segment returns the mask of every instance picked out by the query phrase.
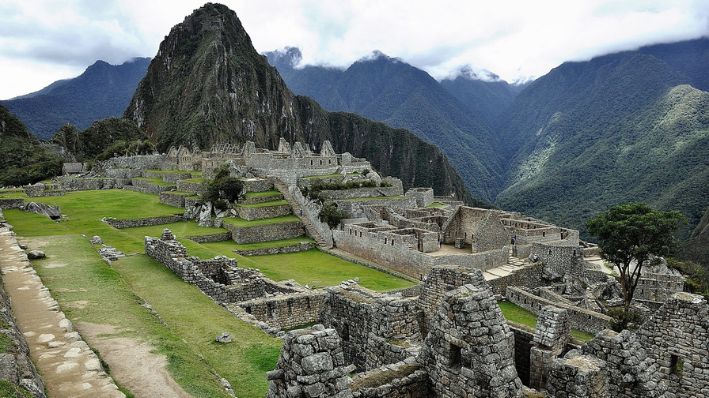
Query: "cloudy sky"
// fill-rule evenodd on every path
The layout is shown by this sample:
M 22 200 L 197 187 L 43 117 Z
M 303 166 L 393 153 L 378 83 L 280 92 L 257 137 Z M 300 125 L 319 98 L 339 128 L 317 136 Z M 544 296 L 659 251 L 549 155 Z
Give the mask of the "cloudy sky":
M 466 65 L 478 70 L 489 70 L 509 81 L 541 76 L 564 61 L 589 59 L 593 56 L 647 44 L 680 40 L 709 35 L 709 0 L 486 0 L 482 1 L 414 0 L 224 0 L 225 4 L 236 11 L 252 39 L 257 50 L 261 52 L 289 46 L 301 47 L 303 54 L 303 63 L 345 66 L 375 50 L 401 58 L 441 79 Z M 0 100 L 37 90 L 56 80 L 76 76 L 98 58 L 115 64 L 137 56 L 154 56 L 160 42 L 170 29 L 203 2 L 187 0 L 0 0 Z

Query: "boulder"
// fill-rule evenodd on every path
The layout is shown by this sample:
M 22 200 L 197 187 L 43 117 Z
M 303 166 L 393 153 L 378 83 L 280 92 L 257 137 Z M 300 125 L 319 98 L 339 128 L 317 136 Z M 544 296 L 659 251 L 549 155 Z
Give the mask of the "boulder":
M 215 341 L 219 343 L 225 344 L 230 343 L 233 341 L 232 337 L 229 333 L 225 332 L 223 332 L 216 336 Z
M 33 260 L 38 259 L 42 259 L 46 257 L 45 253 L 39 250 L 32 250 L 27 253 L 28 260 L 29 259 Z
M 29 202 L 24 208 L 25 211 L 32 212 L 44 215 L 48 217 L 53 220 L 57 220 L 61 219 L 61 213 L 59 207 L 35 202 Z
M 99 236 L 93 236 L 90 240 L 91 244 L 96 245 L 104 244 L 103 243 L 102 238 Z

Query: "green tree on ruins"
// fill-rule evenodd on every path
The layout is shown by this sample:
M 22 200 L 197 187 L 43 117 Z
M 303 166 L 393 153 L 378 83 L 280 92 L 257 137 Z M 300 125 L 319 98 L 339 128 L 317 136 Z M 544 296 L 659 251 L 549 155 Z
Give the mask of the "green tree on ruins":
M 623 315 L 624 319 L 629 319 L 630 305 L 644 265 L 648 262 L 651 256 L 667 256 L 672 252 L 676 244 L 674 234 L 680 223 L 684 221 L 683 215 L 677 211 L 670 211 L 666 212 L 655 210 L 642 203 L 627 203 L 614 206 L 604 212 L 598 214 L 587 222 L 588 231 L 598 239 L 598 244 L 602 251 L 602 257 L 613 264 L 619 272 L 624 296 L 624 308 Z

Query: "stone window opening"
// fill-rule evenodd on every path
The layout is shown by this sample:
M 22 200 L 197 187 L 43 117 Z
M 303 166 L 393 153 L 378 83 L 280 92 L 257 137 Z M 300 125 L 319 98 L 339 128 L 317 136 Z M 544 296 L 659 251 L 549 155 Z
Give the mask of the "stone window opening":
M 311 304 L 310 297 L 306 297 L 306 307 L 309 311 L 311 308 Z
M 461 368 L 462 364 L 462 348 L 452 343 L 448 343 L 450 344 L 449 349 L 449 366 L 457 369 Z
M 542 235 L 542 237 L 545 237 L 545 233 L 543 230 Z
M 313 161 L 311 158 L 310 163 L 310 165 L 313 166 Z
M 292 315 L 293 305 L 293 301 L 294 300 L 291 299 L 287 300 L 287 309 L 288 315 Z
M 273 304 L 271 303 L 267 303 L 267 314 L 269 318 L 273 318 L 274 316 L 274 311 Z
M 320 161 L 320 165 L 323 165 L 323 161 L 321 159 Z
M 552 255 L 552 251 L 551 248 L 548 252 L 548 255 Z
M 385 237 L 384 242 L 385 245 L 388 244 L 388 238 L 386 238 Z
M 671 354 L 670 361 L 670 374 L 672 375 L 681 376 L 684 366 L 684 361 L 681 357 L 677 356 L 679 355 Z
M 252 310 L 250 306 L 246 306 L 248 307 L 245 307 L 245 311 L 247 314 L 251 314 L 252 312 Z

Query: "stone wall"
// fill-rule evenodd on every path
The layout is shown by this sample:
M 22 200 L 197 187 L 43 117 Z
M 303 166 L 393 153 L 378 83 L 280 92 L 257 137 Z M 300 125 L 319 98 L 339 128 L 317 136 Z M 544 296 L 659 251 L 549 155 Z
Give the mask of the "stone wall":
M 57 177 L 55 180 L 58 185 L 65 191 L 79 191 L 90 190 L 113 189 L 120 188 L 130 183 L 130 179 L 114 178 L 101 178 L 97 177 L 89 178 L 84 178 L 68 176 L 63 177 Z
M 456 239 L 463 239 L 465 243 L 471 246 L 473 252 L 482 252 L 500 248 L 510 243 L 510 235 L 500 221 L 500 216 L 501 212 L 497 210 L 484 209 L 461 206 L 456 211 L 451 217 L 443 226 L 443 242 L 449 244 L 453 244 Z
M 385 207 L 402 210 L 414 207 L 416 206 L 415 198 L 407 197 L 383 197 L 373 200 L 367 198 L 346 200 L 334 200 L 339 209 L 348 214 L 348 217 L 352 218 L 363 217 L 366 213 L 366 208 L 371 206 L 380 207 Z
M 446 292 L 432 319 L 432 324 L 425 341 L 422 353 L 419 359 L 427 371 L 436 397 L 446 398 L 453 397 L 497 397 L 502 398 L 522 396 L 522 384 L 517 375 L 514 362 L 514 339 L 513 334 L 504 318 L 489 286 L 485 284 L 481 287 L 469 284 Z
M 250 221 L 254 220 L 278 217 L 288 215 L 292 213 L 291 205 L 287 204 L 282 205 L 268 206 L 259 206 L 257 207 L 237 205 L 236 209 L 238 217 Z
M 176 207 L 183 208 L 185 207 L 185 195 L 177 193 L 174 191 L 164 191 L 159 194 L 160 199 L 160 203 Z
M 208 185 L 204 182 L 194 182 L 187 180 L 178 180 L 176 183 L 176 187 L 177 191 L 184 192 L 188 192 L 196 194 L 202 194 L 206 189 Z
M 183 221 L 185 221 L 183 215 L 179 214 L 173 215 L 131 219 L 126 219 L 104 218 L 103 221 L 115 228 L 120 229 L 138 227 L 150 226 L 168 224 Z
M 403 361 L 394 364 L 360 373 L 353 377 L 350 387 L 355 398 L 431 398 L 433 394 L 427 372 L 419 365 L 410 361 Z
M 534 288 L 547 285 L 548 283 L 542 278 L 543 272 L 543 265 L 540 263 L 536 263 L 514 271 L 508 275 L 491 280 L 488 282 L 492 287 L 495 294 L 501 295 L 505 295 L 508 286 L 521 286 L 529 288 Z
M 0 198 L 0 209 L 18 209 L 24 206 L 25 204 L 24 199 L 6 198 Z
M 318 321 L 320 312 L 327 293 L 323 290 L 316 291 L 281 295 L 273 297 L 256 299 L 240 302 L 239 306 L 260 321 L 264 322 L 271 326 L 281 329 L 289 329 L 308 324 L 311 324 Z
M 176 172 L 178 171 L 170 170 L 169 172 L 165 172 L 161 170 L 147 170 L 142 173 L 143 177 L 152 178 L 157 178 L 161 179 L 166 182 L 177 182 L 178 180 L 191 179 L 193 174 L 188 171 Z
M 132 186 L 126 186 L 125 189 L 151 194 L 158 195 L 164 191 L 174 190 L 176 185 L 161 185 L 146 179 L 138 178 L 133 178 L 131 181 Z
M 3 326 L 0 330 L 0 336 L 4 342 L 4 348 L 0 355 L 0 380 L 6 381 L 16 386 L 28 397 L 45 398 L 43 382 L 31 359 L 28 345 L 22 333 L 17 326 L 13 315 L 10 300 L 3 287 L 1 275 L 0 277 L 0 322 Z M 0 209 L 0 228 L 6 229 L 8 225 L 3 223 L 3 216 Z
M 510 324 L 510 329 L 513 333 L 514 337 L 514 345 L 515 352 L 514 356 L 515 360 L 515 368 L 520 379 L 525 386 L 529 386 L 530 366 L 530 350 L 532 346 L 532 342 L 534 337 L 533 333 Z
M 242 244 L 295 238 L 304 235 L 305 231 L 303 225 L 300 221 L 295 221 L 283 223 L 270 224 L 246 227 L 241 227 L 227 223 L 223 225 L 232 233 L 232 239 L 237 243 Z
M 544 307 L 549 305 L 559 307 L 568 310 L 569 318 L 569 322 L 572 328 L 595 334 L 600 331 L 609 328 L 612 319 L 608 316 L 597 312 L 559 302 L 554 302 L 535 295 L 518 287 L 509 286 L 506 291 L 506 298 L 511 302 L 536 314 L 540 313 Z
M 247 256 L 252 256 L 269 255 L 291 253 L 295 253 L 310 250 L 316 248 L 316 244 L 313 242 L 304 242 L 298 244 L 289 246 L 281 247 L 271 247 L 255 249 L 235 249 L 234 252 L 240 255 Z
M 341 345 L 340 337 L 334 329 L 325 329 L 319 324 L 310 329 L 301 329 L 289 332 L 283 337 L 283 347 L 275 370 L 268 372 L 267 377 L 270 381 L 267 398 L 324 398 L 328 397 L 345 398 L 353 398 L 349 386 L 348 374 L 353 370 L 355 366 L 348 366 Z
M 411 188 L 406 192 L 405 196 L 410 196 L 415 198 L 417 207 L 424 208 L 430 204 L 434 201 L 434 192 L 432 188 Z
M 186 238 L 198 243 L 206 243 L 219 242 L 231 240 L 231 233 L 227 231 L 228 232 L 205 235 L 189 236 Z
M 241 181 L 243 186 L 244 192 L 262 192 L 269 191 L 274 189 L 273 184 L 270 180 L 266 179 L 258 178 L 242 178 Z
M 236 261 L 225 257 L 217 257 L 211 260 L 201 260 L 195 257 L 188 257 L 186 249 L 174 237 L 170 231 L 166 230 L 161 239 L 145 237 L 145 246 L 146 254 L 166 266 L 185 281 L 196 285 L 206 294 L 219 303 L 238 303 L 271 295 L 302 292 L 304 289 L 288 284 L 275 282 L 265 277 L 258 271 L 236 267 Z
M 99 171 L 104 171 L 110 169 L 136 169 L 140 170 L 157 169 L 163 168 L 163 164 L 167 159 L 165 155 L 157 154 L 153 155 L 120 156 L 111 158 L 105 161 L 97 161 L 92 170 Z
M 568 358 L 559 358 L 554 360 L 552 366 L 547 387 L 548 394 L 553 397 L 580 398 L 609 398 L 608 387 L 608 380 L 604 361 L 591 356 L 582 356 L 581 355 Z
M 338 190 L 324 190 L 319 192 L 319 197 L 324 200 L 333 200 L 352 199 L 372 197 L 386 197 L 403 195 L 403 190 L 399 183 L 399 186 L 385 187 L 367 187 Z
M 560 241 L 555 243 L 533 243 L 530 252 L 531 257 L 537 256 L 545 266 L 546 271 L 552 275 L 560 277 L 568 274 L 582 279 L 585 275 L 585 269 L 582 250 L 578 245 L 573 245 L 569 243 Z

